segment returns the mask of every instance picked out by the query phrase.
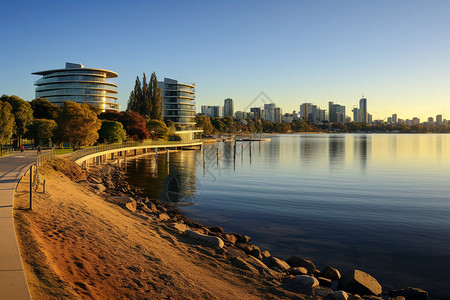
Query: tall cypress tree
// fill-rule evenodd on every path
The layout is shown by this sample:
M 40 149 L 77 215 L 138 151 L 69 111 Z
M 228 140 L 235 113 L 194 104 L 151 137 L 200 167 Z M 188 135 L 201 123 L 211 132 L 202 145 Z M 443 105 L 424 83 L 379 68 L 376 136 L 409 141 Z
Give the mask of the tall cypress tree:
M 127 110 L 132 111 L 139 112 L 140 110 L 140 103 L 139 99 L 141 98 L 142 94 L 141 83 L 138 76 L 137 77 L 135 83 L 134 89 L 130 94 L 129 100 L 128 101 Z
M 150 81 L 152 86 L 152 90 L 151 97 L 153 110 L 151 115 L 151 119 L 156 119 L 161 121 L 163 120 L 163 116 L 162 109 L 163 111 L 162 102 L 162 93 L 160 87 L 159 89 L 157 78 L 155 72 L 153 72 Z

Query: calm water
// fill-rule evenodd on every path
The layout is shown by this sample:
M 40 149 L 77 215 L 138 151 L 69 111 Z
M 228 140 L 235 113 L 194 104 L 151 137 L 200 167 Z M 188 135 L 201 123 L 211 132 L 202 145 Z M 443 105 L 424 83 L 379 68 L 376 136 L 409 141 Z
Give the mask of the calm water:
M 275 135 L 270 142 L 238 142 L 234 159 L 233 143 L 205 144 L 205 170 L 203 166 L 203 156 L 200 150 L 171 153 L 168 167 L 165 155 L 141 158 L 128 163 L 128 179 L 134 184 L 144 187 L 152 197 L 193 204 L 182 206 L 185 214 L 206 224 L 222 226 L 225 230 L 247 234 L 252 237 L 254 243 L 276 255 L 285 258 L 291 255 L 298 255 L 312 259 L 320 269 L 326 265 L 332 265 L 343 271 L 354 267 L 370 272 L 386 289 L 414 286 L 431 291 L 431 296 L 450 299 L 450 135 L 341 134 L 335 135 L 319 134 L 299 135 Z M 220 149 L 217 163 L 216 148 Z

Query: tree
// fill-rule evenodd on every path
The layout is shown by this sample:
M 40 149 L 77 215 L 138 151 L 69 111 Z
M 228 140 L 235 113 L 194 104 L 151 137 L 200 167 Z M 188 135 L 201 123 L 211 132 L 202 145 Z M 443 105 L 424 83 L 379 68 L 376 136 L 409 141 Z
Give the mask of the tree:
M 28 126 L 31 122 L 33 118 L 33 112 L 30 103 L 14 95 L 10 96 L 4 95 L 0 99 L 0 101 L 4 102 L 8 102 L 12 107 L 12 112 L 14 116 L 15 120 L 14 133 L 17 139 L 16 146 L 19 147 L 21 146 L 21 141 L 22 137 L 26 131 Z
M 54 132 L 58 124 L 54 120 L 44 119 L 34 119 L 30 125 L 28 125 L 27 131 L 24 136 L 28 139 L 34 139 L 34 145 L 38 145 L 42 144 L 47 146 L 54 136 Z
M 0 100 L 0 155 L 4 154 L 3 153 L 2 149 L 3 145 L 7 143 L 10 139 L 12 137 L 14 125 L 14 120 L 15 122 L 14 116 L 12 113 L 12 109 L 11 105 L 7 102 L 1 102 Z
M 169 134 L 169 128 L 167 128 L 166 124 L 163 122 L 159 120 L 152 119 L 147 122 L 147 128 L 150 133 L 152 137 L 156 137 L 162 139 L 167 139 L 167 138 Z
M 135 82 L 134 90 L 130 93 L 129 101 L 128 99 L 127 111 L 141 112 L 141 100 L 142 92 L 141 83 L 138 75 Z
M 162 93 L 158 86 L 157 78 L 155 72 L 153 72 L 148 83 L 145 73 L 143 73 L 143 77 L 142 84 L 138 76 L 136 79 L 135 84 L 133 91 L 130 94 L 127 107 L 127 111 L 131 111 L 136 112 L 149 119 L 156 119 L 162 121 L 163 117 L 162 112 Z
M 96 113 L 91 110 L 87 104 L 80 105 L 80 104 L 70 101 L 64 101 L 62 108 L 57 120 L 58 125 L 57 130 L 57 135 L 60 142 L 69 142 L 74 150 L 79 149 L 83 146 L 89 146 L 94 144 L 98 138 L 98 131 L 101 127 L 101 122 L 97 117 Z
M 36 119 L 47 119 L 56 120 L 58 115 L 58 111 L 60 107 L 50 102 L 44 98 L 37 98 L 31 101 L 31 107 L 33 111 L 33 117 Z
M 196 124 L 197 126 L 202 127 L 204 136 L 205 135 L 211 135 L 213 131 L 214 128 L 212 124 L 211 125 L 211 121 L 210 117 L 206 116 L 196 116 L 195 118 Z
M 158 81 L 155 72 L 153 72 L 151 76 L 149 87 L 151 90 L 150 94 L 151 104 L 152 109 L 150 115 L 150 119 L 154 119 L 162 121 L 163 119 L 163 109 L 162 96 L 162 92 L 158 85 Z
M 126 139 L 126 133 L 123 127 L 122 123 L 121 123 L 117 121 L 113 121 L 103 120 L 101 126 L 100 130 L 98 132 L 99 136 L 98 141 L 101 142 L 105 141 L 108 143 L 121 143 L 125 141 Z
M 131 111 L 121 112 L 120 122 L 121 122 L 129 137 L 134 140 L 143 140 L 149 138 L 149 133 L 146 127 L 146 122 L 145 118 L 141 115 L 135 112 Z

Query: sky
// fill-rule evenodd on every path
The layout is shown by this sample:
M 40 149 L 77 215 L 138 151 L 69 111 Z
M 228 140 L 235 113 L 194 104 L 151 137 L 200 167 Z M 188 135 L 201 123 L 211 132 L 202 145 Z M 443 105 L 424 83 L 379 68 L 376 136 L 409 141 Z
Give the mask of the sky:
M 154 70 L 159 80 L 166 77 L 196 84 L 196 107 L 199 112 L 201 105 L 222 105 L 225 98 L 234 98 L 235 110 L 245 110 L 253 101 L 253 106 L 262 106 L 264 102 L 259 96 L 262 92 L 285 112 L 298 111 L 301 103 L 308 102 L 327 110 L 329 100 L 347 107 L 347 115 L 352 116 L 351 110 L 363 95 L 368 99 L 368 110 L 375 119 L 383 119 L 395 113 L 402 119 L 418 117 L 422 120 L 440 114 L 450 119 L 450 6 L 450 1 L 334 1 L 132 1 L 17 1 L 1 1 L 2 21 L 0 28 L 0 94 L 16 95 L 28 101 L 34 99 L 34 81 L 40 78 L 31 72 L 65 67 L 65 62 L 82 63 L 87 67 L 109 69 L 120 74 L 114 81 L 118 85 L 120 109 L 124 110 L 136 78 L 144 72 L 149 76 Z

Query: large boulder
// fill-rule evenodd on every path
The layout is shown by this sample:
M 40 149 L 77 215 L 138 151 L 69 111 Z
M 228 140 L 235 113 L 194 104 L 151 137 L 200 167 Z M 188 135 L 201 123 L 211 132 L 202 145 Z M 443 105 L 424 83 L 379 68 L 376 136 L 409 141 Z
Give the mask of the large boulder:
M 389 296 L 392 298 L 400 296 L 405 298 L 405 300 L 427 300 L 428 296 L 428 295 L 427 291 L 422 290 L 418 288 L 410 287 L 409 287 L 405 289 L 393 290 L 389 292 Z
M 235 238 L 236 236 L 237 242 L 244 243 L 248 243 L 251 239 L 251 238 L 245 235 L 241 235 L 236 233 L 234 233 Z
M 290 267 L 286 262 L 282 260 L 272 256 L 268 260 L 270 264 L 270 267 L 278 271 L 286 271 L 291 268 Z
M 195 232 L 195 231 L 190 230 L 186 230 L 184 233 L 188 236 L 195 239 L 199 240 L 205 243 L 214 248 L 222 248 L 224 247 L 224 243 L 223 240 L 218 237 L 214 236 L 210 236 Z
M 295 283 L 304 288 L 318 287 L 319 285 L 319 281 L 315 278 L 313 276 L 303 275 L 297 275 L 293 280 Z
M 294 275 L 307 275 L 308 273 L 307 269 L 303 267 L 293 267 L 288 270 L 288 272 L 289 274 Z
M 343 275 L 339 281 L 338 288 L 343 290 L 354 294 L 365 295 L 380 295 L 382 292 L 382 287 L 375 278 L 368 274 L 362 271 L 358 270 L 351 270 Z
M 232 234 L 223 234 L 222 236 L 224 240 L 224 241 L 228 242 L 232 244 L 235 244 L 237 240 L 236 236 Z
M 125 206 L 126 204 L 131 202 L 135 202 L 135 200 L 133 198 L 125 196 L 112 196 L 114 197 L 110 197 L 108 200 L 111 202 L 121 206 Z
M 239 257 L 231 257 L 231 260 L 232 264 L 239 268 L 250 272 L 254 274 L 259 274 L 259 272 L 254 266 L 247 262 L 243 259 Z
M 304 259 L 297 256 L 292 256 L 287 259 L 287 263 L 292 267 L 304 267 L 309 270 L 314 270 L 317 268 L 311 260 Z
M 340 273 L 337 269 L 331 267 L 331 266 L 327 266 L 322 270 L 321 275 L 323 277 L 328 278 L 332 280 L 338 280 L 341 278 L 341 274 Z
M 345 291 L 339 290 L 332 293 L 334 294 L 331 295 L 334 300 L 348 300 L 349 296 Z

